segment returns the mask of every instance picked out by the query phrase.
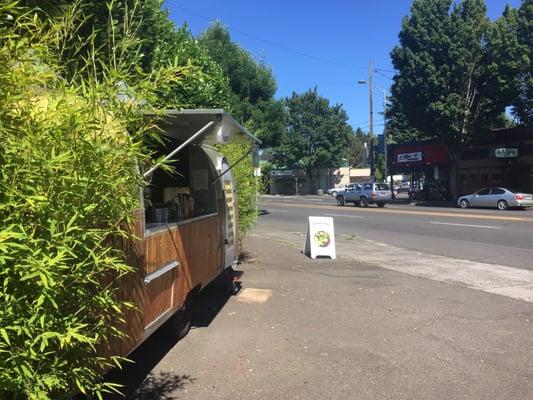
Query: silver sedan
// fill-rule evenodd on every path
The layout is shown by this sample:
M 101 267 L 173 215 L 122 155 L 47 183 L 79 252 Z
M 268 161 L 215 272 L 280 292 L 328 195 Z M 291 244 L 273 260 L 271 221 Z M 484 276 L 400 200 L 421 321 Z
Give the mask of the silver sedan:
M 533 195 L 531 194 L 499 187 L 495 187 L 491 188 L 484 188 L 473 194 L 459 197 L 457 204 L 460 208 L 477 207 L 495 207 L 500 210 L 504 210 L 511 207 L 529 207 L 533 206 Z

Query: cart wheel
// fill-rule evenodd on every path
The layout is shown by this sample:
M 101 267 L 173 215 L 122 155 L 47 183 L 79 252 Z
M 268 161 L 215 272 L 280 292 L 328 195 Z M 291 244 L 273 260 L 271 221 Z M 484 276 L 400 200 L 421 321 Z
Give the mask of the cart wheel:
M 233 281 L 230 286 L 229 291 L 230 294 L 233 295 L 237 295 L 241 289 L 242 287 L 242 285 L 240 281 Z
M 193 302 L 192 299 L 193 298 L 192 294 L 189 294 L 181 308 L 177 310 L 175 314 L 170 318 L 168 325 L 168 332 L 171 337 L 175 339 L 179 340 L 185 337 L 188 333 L 191 327 Z

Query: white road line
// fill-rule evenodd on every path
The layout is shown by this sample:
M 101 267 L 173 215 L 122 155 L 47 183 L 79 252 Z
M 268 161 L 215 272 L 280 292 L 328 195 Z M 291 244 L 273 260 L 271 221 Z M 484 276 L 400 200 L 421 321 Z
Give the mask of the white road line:
M 360 216 L 349 215 L 339 214 L 324 214 L 327 216 L 342 217 L 349 218 L 364 219 L 364 217 Z
M 432 221 L 428 222 L 431 224 L 442 225 L 459 226 L 464 227 L 485 228 L 490 229 L 500 229 L 500 227 L 495 226 L 477 225 L 469 224 L 449 223 L 441 222 Z

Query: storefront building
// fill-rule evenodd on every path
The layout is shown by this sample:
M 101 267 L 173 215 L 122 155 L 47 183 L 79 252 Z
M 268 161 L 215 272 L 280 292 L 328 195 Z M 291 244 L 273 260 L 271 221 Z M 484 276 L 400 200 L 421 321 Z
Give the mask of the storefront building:
M 477 145 L 465 151 L 460 163 L 459 180 L 459 194 L 471 193 L 481 188 L 491 186 L 500 186 L 515 189 L 529 193 L 533 192 L 533 128 L 514 128 L 493 131 L 488 135 Z
M 459 163 L 459 171 L 457 177 L 458 195 L 472 193 L 484 187 L 497 186 L 520 190 L 529 193 L 533 192 L 533 128 L 510 128 L 490 131 L 473 145 L 465 150 Z M 402 144 L 393 144 L 388 147 L 391 173 L 396 174 L 402 173 L 410 175 L 412 184 L 416 186 L 430 185 L 434 191 L 438 191 L 437 199 L 450 199 L 451 162 L 444 144 L 433 141 L 421 141 Z
M 421 190 L 431 185 L 432 191 L 432 200 L 443 200 L 449 198 L 450 167 L 451 165 L 448 153 L 444 145 L 434 141 L 422 141 L 403 144 L 396 144 L 388 146 L 389 158 L 389 169 L 392 175 L 397 175 L 401 174 L 410 176 L 411 187 Z

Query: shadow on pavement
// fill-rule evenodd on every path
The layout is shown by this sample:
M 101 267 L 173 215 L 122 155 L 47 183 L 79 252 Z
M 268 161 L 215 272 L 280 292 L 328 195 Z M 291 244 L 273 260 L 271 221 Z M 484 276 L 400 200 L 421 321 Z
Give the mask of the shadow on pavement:
M 124 396 L 114 395 L 105 396 L 104 400 L 123 400 L 174 399 L 176 391 L 182 390 L 189 384 L 194 383 L 195 379 L 189 375 L 166 372 L 158 373 L 152 371 L 155 367 L 177 343 L 177 339 L 172 339 L 167 326 L 163 325 L 137 349 L 128 357 L 133 363 L 126 363 L 121 370 L 115 368 L 104 377 L 105 381 L 119 384 L 123 386 L 121 390 Z M 192 329 L 208 327 L 222 309 L 231 296 L 223 279 L 218 278 L 195 297 L 192 319 Z
M 177 390 L 181 390 L 189 383 L 194 383 L 194 379 L 187 375 L 177 375 L 172 373 L 164 372 L 154 375 L 150 374 L 144 381 L 142 387 L 138 389 L 135 395 L 135 400 L 150 400 L 154 399 L 165 400 L 170 400 L 176 398 L 172 394 Z
M 128 357 L 132 362 L 124 365 L 122 370 L 114 369 L 107 374 L 104 378 L 105 381 L 119 384 L 123 386 L 120 390 L 125 396 L 113 395 L 104 396 L 105 400 L 134 399 L 167 399 L 170 394 L 176 390 L 181 389 L 192 379 L 188 376 L 169 373 L 161 374 L 152 374 L 151 371 L 172 348 L 177 342 L 177 340 L 170 340 L 164 326 L 159 329 Z
M 222 275 L 210 284 L 195 298 L 194 307 L 194 312 L 192 318 L 192 328 L 208 327 L 225 305 L 232 295 L 228 289 L 228 285 L 227 278 Z

